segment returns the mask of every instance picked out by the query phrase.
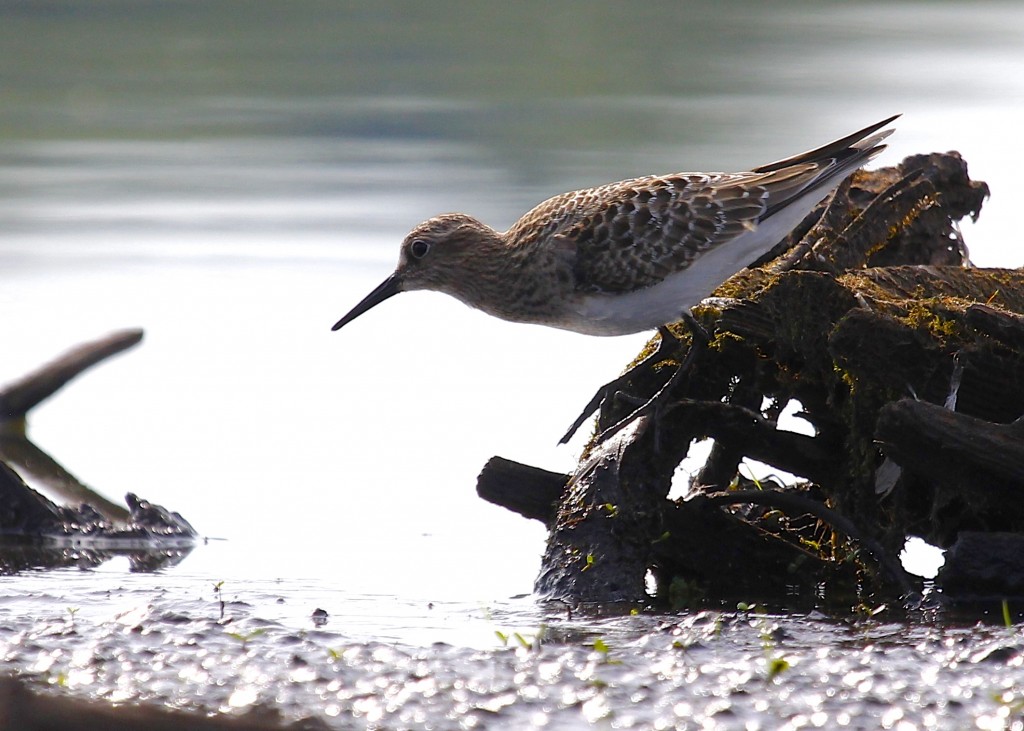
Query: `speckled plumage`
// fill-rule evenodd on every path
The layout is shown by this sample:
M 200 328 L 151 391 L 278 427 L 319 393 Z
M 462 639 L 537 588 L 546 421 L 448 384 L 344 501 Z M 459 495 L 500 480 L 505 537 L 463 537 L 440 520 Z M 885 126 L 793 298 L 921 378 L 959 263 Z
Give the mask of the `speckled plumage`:
M 884 149 L 881 142 L 892 130 L 881 131 L 895 116 L 820 148 L 742 173 L 683 173 L 636 178 L 567 193 L 543 201 L 502 234 L 465 214 L 444 214 L 420 224 L 403 240 L 397 271 L 335 325 L 336 330 L 385 299 L 401 291 L 427 289 L 444 292 L 502 319 L 539 324 L 598 335 L 615 335 L 648 330 L 675 320 L 725 279 L 775 245 L 852 172 Z

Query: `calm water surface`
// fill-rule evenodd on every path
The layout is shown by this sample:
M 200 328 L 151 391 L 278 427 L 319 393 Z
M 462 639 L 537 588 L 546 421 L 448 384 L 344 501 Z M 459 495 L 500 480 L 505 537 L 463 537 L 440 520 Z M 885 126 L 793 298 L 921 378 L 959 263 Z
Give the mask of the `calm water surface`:
M 1024 114 L 1024 11 L 1017 3 L 751 4 L 543 4 L 296 4 L 55 2 L 0 5 L 0 380 L 13 379 L 74 343 L 124 327 L 145 327 L 144 345 L 86 375 L 31 415 L 34 440 L 79 477 L 111 498 L 131 490 L 184 514 L 211 542 L 159 574 L 133 574 L 123 558 L 87 571 L 27 572 L 2 578 L 0 649 L 6 669 L 73 692 L 241 712 L 258 702 L 345 726 L 519 726 L 700 727 L 1000 728 L 1020 720 L 1020 632 L 920 623 L 834 622 L 822 616 L 692 615 L 583 619 L 534 605 L 529 595 L 543 545 L 543 529 L 475 498 L 475 476 L 493 454 L 552 469 L 571 470 L 582 441 L 557 449 L 557 438 L 595 389 L 632 358 L 645 336 L 600 339 L 498 322 L 437 294 L 405 294 L 335 334 L 329 326 L 391 271 L 404 232 L 427 215 L 466 210 L 502 229 L 549 194 L 633 175 L 682 169 L 740 169 L 794 153 L 896 112 L 905 113 L 881 165 L 921 151 L 958 149 L 994 192 L 978 223 L 964 227 L 976 264 L 1021 266 L 1015 197 Z M 769 662 L 778 655 L 791 667 L 768 680 Z M 324 628 L 309 619 L 317 607 L 331 616 Z

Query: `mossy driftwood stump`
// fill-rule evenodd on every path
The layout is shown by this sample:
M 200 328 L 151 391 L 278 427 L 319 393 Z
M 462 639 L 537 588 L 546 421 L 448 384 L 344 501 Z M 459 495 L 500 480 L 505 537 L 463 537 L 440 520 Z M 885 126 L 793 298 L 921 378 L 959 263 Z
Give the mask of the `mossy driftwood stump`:
M 536 589 L 544 596 L 576 602 L 647 601 L 647 574 L 652 571 L 662 595 L 681 605 L 703 596 L 710 600 L 780 598 L 801 590 L 898 596 L 918 588 L 895 560 L 906 538 L 913 535 L 945 548 L 964 536 L 1024 534 L 1024 420 L 1024 270 L 970 269 L 956 223 L 966 216 L 977 217 L 989 189 L 968 177 L 966 164 L 957 153 L 913 156 L 896 167 L 857 173 L 766 258 L 730 279 L 692 312 L 709 337 L 705 342 L 679 327 L 677 344 L 657 350 L 653 339 L 628 372 L 617 398 L 605 398 L 599 409 L 596 433 L 573 475 L 559 475 L 494 457 L 484 468 L 477 486 L 481 497 L 546 523 L 550 532 Z M 668 500 L 674 472 L 694 441 L 711 437 L 715 444 L 684 500 Z M 737 466 L 747 456 L 801 477 L 796 485 L 744 485 Z M 780 428 L 777 419 L 790 402 L 798 402 L 813 437 Z M 685 360 L 688 367 L 654 408 L 635 412 Z M 957 587 L 973 590 L 970 578 Z

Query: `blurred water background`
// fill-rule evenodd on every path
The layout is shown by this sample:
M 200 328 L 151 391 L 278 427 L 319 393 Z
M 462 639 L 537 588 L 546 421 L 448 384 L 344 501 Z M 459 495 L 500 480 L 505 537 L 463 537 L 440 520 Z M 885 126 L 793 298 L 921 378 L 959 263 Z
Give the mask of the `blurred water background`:
M 976 265 L 1022 265 L 1017 205 L 1024 110 L 1024 6 L 1017 2 L 515 2 L 230 2 L 222 0 L 0 1 L 0 381 L 12 379 L 77 342 L 126 326 L 146 328 L 142 346 L 84 376 L 30 416 L 33 439 L 80 478 L 113 499 L 130 490 L 182 513 L 202 534 L 219 538 L 161 576 L 130 577 L 123 561 L 96 569 L 96 582 L 199 594 L 221 580 L 228 596 L 267 586 L 290 600 L 278 613 L 299 623 L 319 604 L 373 635 L 417 641 L 454 636 L 463 621 L 413 637 L 419 601 L 484 603 L 530 593 L 544 539 L 543 528 L 477 499 L 474 478 L 494 454 L 550 469 L 571 471 L 583 439 L 559 449 L 555 441 L 593 392 L 632 358 L 646 336 L 602 339 L 497 321 L 435 293 L 402 294 L 335 334 L 329 327 L 394 268 L 399 243 L 410 227 L 435 213 L 464 210 L 502 230 L 538 201 L 562 191 L 658 171 L 746 169 L 820 144 L 897 112 L 904 114 L 879 165 L 894 164 L 908 154 L 958 149 L 993 193 L 978 222 L 963 231 Z M 2 578 L 9 592 L 44 585 L 60 603 L 89 603 L 58 575 Z

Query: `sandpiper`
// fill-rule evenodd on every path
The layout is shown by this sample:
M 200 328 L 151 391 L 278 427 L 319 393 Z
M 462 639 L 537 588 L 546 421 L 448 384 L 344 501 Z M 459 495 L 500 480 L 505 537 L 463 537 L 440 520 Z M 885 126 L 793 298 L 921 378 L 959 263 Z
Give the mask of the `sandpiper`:
M 893 130 L 881 130 L 900 115 L 896 115 L 822 147 L 740 173 L 679 173 L 636 178 L 557 195 L 537 205 L 503 234 L 462 213 L 443 214 L 418 225 L 402 242 L 397 270 L 332 327 L 335 331 L 398 292 L 425 289 L 443 292 L 492 315 L 511 321 L 539 324 L 593 335 L 611 336 L 651 330 L 676 321 L 727 278 L 776 245 L 851 173 L 885 149 L 882 142 Z

